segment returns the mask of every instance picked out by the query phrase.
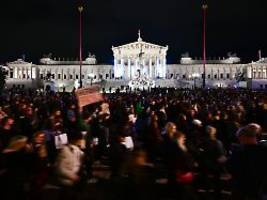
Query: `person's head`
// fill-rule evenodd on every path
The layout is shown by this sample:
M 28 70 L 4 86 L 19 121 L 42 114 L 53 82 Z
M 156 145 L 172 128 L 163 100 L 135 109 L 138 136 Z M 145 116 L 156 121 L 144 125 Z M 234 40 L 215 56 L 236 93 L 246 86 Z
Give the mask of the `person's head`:
M 33 143 L 36 144 L 43 144 L 45 141 L 45 133 L 41 131 L 39 131 L 35 133 L 33 137 Z
M 33 114 L 33 110 L 31 106 L 28 106 L 25 110 L 27 116 L 32 116 Z
M 215 128 L 211 126 L 207 126 L 206 128 L 206 132 L 209 138 L 212 139 L 216 139 L 216 132 L 217 132 L 216 128 Z
M 129 122 L 134 123 L 135 123 L 137 119 L 135 115 L 133 114 L 129 114 L 128 117 Z
M 72 133 L 74 134 L 70 134 L 69 139 L 70 140 L 70 144 L 77 146 L 82 149 L 85 149 L 86 147 L 84 138 L 82 134 L 80 133 Z
M 158 121 L 158 117 L 156 113 L 154 112 L 155 113 L 151 114 L 151 121 L 153 122 L 157 122 Z
M 142 166 L 146 164 L 147 160 L 147 153 L 145 151 L 141 150 L 136 150 L 133 154 L 133 161 L 136 166 Z
M 172 122 L 168 122 L 165 127 L 166 133 L 169 137 L 169 138 L 173 138 L 174 134 L 177 130 L 176 125 Z
M 54 116 L 56 117 L 60 117 L 61 116 L 61 112 L 58 108 L 56 111 L 55 109 Z
M 257 144 L 257 139 L 258 137 L 261 133 L 261 126 L 257 124 L 253 123 L 252 123 L 243 127 L 238 130 L 237 135 L 238 138 L 240 143 L 243 144 Z
M 178 117 L 178 121 L 182 123 L 182 122 L 186 122 L 187 120 L 187 118 L 185 114 L 180 114 Z
M 71 122 L 76 122 L 76 116 L 74 111 L 72 110 L 68 110 L 67 115 L 68 120 Z
M 14 120 L 12 117 L 6 117 L 2 119 L 2 125 L 3 129 L 9 130 L 10 129 L 11 129 L 14 124 L 15 121 Z
M 178 144 L 182 146 L 185 145 L 186 138 L 184 133 L 180 132 L 181 131 L 177 131 L 174 133 L 174 137 Z

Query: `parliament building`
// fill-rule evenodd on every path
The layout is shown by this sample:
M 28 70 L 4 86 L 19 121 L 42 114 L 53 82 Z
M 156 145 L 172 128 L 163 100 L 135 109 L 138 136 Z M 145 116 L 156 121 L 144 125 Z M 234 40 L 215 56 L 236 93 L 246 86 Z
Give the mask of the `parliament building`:
M 52 84 L 55 91 L 70 90 L 79 87 L 79 82 L 81 77 L 83 88 L 95 84 L 100 84 L 104 89 L 131 88 L 147 89 L 155 87 L 195 88 L 202 87 L 204 66 L 202 59 L 193 58 L 187 53 L 181 56 L 179 64 L 167 64 L 167 58 L 168 46 L 162 46 L 143 41 L 139 31 L 137 41 L 117 47 L 112 47 L 114 59 L 113 65 L 106 64 L 97 64 L 97 58 L 93 55 L 89 54 L 87 58 L 82 61 L 82 70 L 80 75 L 80 61 L 75 61 L 68 59 L 52 58 L 50 54 L 41 58 L 39 64 L 34 64 L 21 59 L 7 63 L 4 67 L 8 72 L 7 86 L 10 87 L 17 85 L 25 87 L 45 88 L 46 84 Z M 226 58 L 212 59 L 206 60 L 205 70 L 206 82 L 206 87 L 210 88 L 223 87 L 240 87 L 260 89 L 267 89 L 267 59 L 261 58 L 258 61 L 249 63 L 241 63 L 241 59 L 234 54 L 228 54 Z

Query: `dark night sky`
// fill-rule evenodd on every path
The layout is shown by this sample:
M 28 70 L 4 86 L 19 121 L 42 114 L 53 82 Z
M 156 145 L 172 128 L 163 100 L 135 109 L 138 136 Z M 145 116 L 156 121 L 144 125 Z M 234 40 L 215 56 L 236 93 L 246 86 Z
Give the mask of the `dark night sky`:
M 100 63 L 112 63 L 113 55 L 110 47 L 136 41 L 138 28 L 142 30 L 142 36 L 145 41 L 163 45 L 169 45 L 168 58 L 168 63 L 177 63 L 182 53 L 189 52 L 192 57 L 201 57 L 201 32 L 202 28 L 201 0 L 86 0 L 85 4 L 84 21 L 84 55 L 89 52 L 95 53 Z M 52 53 L 54 57 L 78 57 L 78 21 L 77 0 L 2 0 L 0 8 L 0 22 L 1 26 L 0 37 L 0 63 L 13 60 L 25 54 L 27 60 L 36 62 L 43 54 Z M 266 15 L 267 5 L 267 0 L 209 0 L 208 18 L 207 49 L 208 57 L 226 56 L 229 51 L 237 53 L 244 61 L 256 60 L 258 50 L 262 49 L 263 55 L 267 55 L 267 19 Z

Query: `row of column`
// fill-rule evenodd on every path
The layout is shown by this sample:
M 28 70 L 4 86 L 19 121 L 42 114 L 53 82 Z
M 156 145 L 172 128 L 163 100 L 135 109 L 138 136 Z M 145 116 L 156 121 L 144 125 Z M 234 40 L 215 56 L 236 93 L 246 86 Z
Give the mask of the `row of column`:
M 215 68 L 211 68 L 206 70 L 206 78 L 210 79 L 233 79 L 236 77 L 237 73 L 239 70 L 235 68 L 230 67 L 228 68 L 221 68 L 223 69 Z M 203 72 L 202 68 L 200 68 L 196 70 L 174 70 L 168 70 L 167 77 L 169 78 L 171 75 L 172 74 L 174 78 L 179 74 L 180 77 L 183 77 L 182 76 L 186 78 L 193 77 L 198 77 L 202 78 L 203 74 Z M 222 78 L 221 77 L 222 75 Z
M 34 67 L 26 68 L 16 67 L 12 67 L 12 70 L 9 71 L 9 74 L 10 78 L 19 79 L 35 79 L 36 77 L 36 68 Z M 13 74 L 13 75 L 11 74 L 12 72 Z
M 157 77 L 164 78 L 166 77 L 166 60 L 164 57 L 163 59 L 157 58 L 154 61 L 152 58 L 148 59 L 143 59 L 137 58 L 133 60 L 129 58 L 130 59 L 124 60 L 123 58 L 121 59 L 115 59 L 114 62 L 114 70 L 115 78 L 119 78 L 122 77 L 128 79 L 132 79 L 136 78 L 137 74 L 139 69 L 144 76 L 145 73 L 147 77 L 152 78 L 152 79 Z
M 247 76 L 248 78 L 259 79 L 267 79 L 267 67 L 265 66 L 251 66 L 247 67 Z

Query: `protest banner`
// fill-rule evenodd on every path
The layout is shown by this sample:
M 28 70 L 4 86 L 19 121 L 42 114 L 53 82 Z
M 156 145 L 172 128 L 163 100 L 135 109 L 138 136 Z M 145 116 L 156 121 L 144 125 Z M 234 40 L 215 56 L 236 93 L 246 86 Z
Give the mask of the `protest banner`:
M 80 108 L 81 108 L 88 105 L 103 101 L 104 100 L 103 95 L 99 92 L 100 90 L 101 89 L 97 86 L 92 86 L 94 87 L 84 88 L 79 89 L 75 92 L 78 102 Z

